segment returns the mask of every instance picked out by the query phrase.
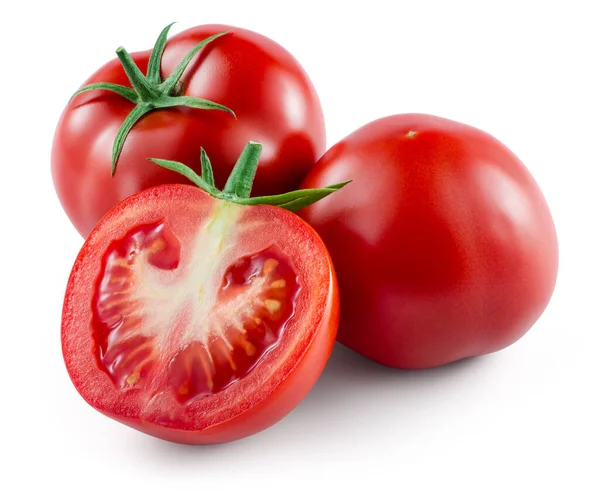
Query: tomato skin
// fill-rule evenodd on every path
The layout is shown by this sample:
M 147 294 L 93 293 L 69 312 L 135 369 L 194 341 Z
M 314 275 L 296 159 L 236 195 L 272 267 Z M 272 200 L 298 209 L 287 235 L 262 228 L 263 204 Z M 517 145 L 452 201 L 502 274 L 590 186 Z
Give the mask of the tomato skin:
M 390 367 L 418 369 L 438 366 L 467 357 L 494 352 L 508 346 L 524 335 L 540 316 L 550 300 L 557 276 L 558 250 L 556 234 L 550 211 L 534 179 L 515 155 L 496 139 L 473 127 L 429 115 L 409 114 L 391 116 L 369 123 L 339 142 L 322 157 L 301 185 L 311 189 L 348 178 L 354 181 L 342 191 L 300 212 L 317 231 L 329 249 L 339 278 L 342 305 L 338 340 L 364 356 Z
M 312 228 L 295 215 L 280 208 L 262 205 L 244 208 L 250 221 L 266 220 L 272 231 L 269 236 L 271 242 L 278 239 L 277 232 L 290 234 L 304 246 L 311 247 L 313 257 L 328 269 L 304 288 L 311 294 L 327 295 L 312 308 L 305 299 L 295 313 L 306 315 L 310 326 L 299 328 L 291 324 L 284 342 L 292 343 L 283 347 L 280 356 L 272 352 L 250 374 L 229 388 L 214 395 L 211 399 L 194 406 L 196 415 L 199 411 L 204 418 L 174 419 L 171 426 L 155 421 L 137 402 L 144 391 L 120 391 L 99 366 L 91 326 L 93 309 L 90 302 L 98 276 L 98 268 L 102 255 L 113 240 L 118 238 L 132 226 L 147 224 L 162 219 L 180 227 L 195 222 L 194 217 L 201 210 L 200 218 L 205 216 L 215 199 L 197 188 L 185 185 L 163 185 L 132 195 L 112 209 L 93 230 L 77 257 L 67 287 L 63 311 L 61 337 L 64 360 L 73 384 L 87 402 L 102 413 L 133 428 L 162 439 L 183 444 L 213 444 L 227 442 L 249 436 L 271 426 L 286 415 L 302 400 L 318 379 L 331 353 L 335 340 L 339 318 L 339 296 L 336 276 L 328 252 Z M 293 260 L 305 278 L 308 269 L 315 260 Z M 243 386 L 235 390 L 244 380 L 257 385 L 252 396 L 245 395 Z
M 182 77 L 184 95 L 203 98 L 225 105 L 236 113 L 237 120 L 225 112 L 178 107 L 153 111 L 141 118 L 127 137 L 113 177 L 110 172 L 112 145 L 118 129 L 134 105 L 123 97 L 107 91 L 94 91 L 76 96 L 66 107 L 57 125 L 52 150 L 52 174 L 56 190 L 64 209 L 78 231 L 85 237 L 106 212 L 125 197 L 149 187 L 167 183 L 181 183 L 187 181 L 178 174 L 147 162 L 151 156 L 197 165 L 200 147 L 204 147 L 211 159 L 217 186 L 222 188 L 245 143 L 252 140 L 264 143 L 264 150 L 253 188 L 255 196 L 281 193 L 295 189 L 325 149 L 325 129 L 322 109 L 314 87 L 298 62 L 284 49 L 272 40 L 251 31 L 223 25 L 205 25 L 184 31 L 169 40 L 162 59 L 161 74 L 166 78 L 194 45 L 213 34 L 228 30 L 233 32 L 212 42 L 196 56 Z M 83 84 L 106 81 L 131 87 L 120 63 L 115 59 L 102 67 Z M 131 54 L 141 71 L 146 74 L 150 51 Z

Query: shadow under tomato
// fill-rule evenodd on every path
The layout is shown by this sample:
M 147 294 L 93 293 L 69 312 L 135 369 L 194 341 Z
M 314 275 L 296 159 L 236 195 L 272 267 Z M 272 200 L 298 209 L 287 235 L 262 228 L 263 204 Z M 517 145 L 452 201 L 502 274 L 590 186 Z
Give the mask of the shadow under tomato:
M 253 456 L 272 457 L 290 449 L 304 451 L 325 445 L 350 442 L 382 434 L 391 420 L 406 431 L 400 438 L 418 437 L 419 432 L 439 423 L 438 413 L 444 404 L 466 401 L 462 392 L 476 373 L 480 375 L 485 368 L 486 361 L 484 357 L 465 359 L 439 368 L 416 371 L 398 370 L 372 362 L 340 344 L 336 344 L 332 355 L 319 381 L 297 408 L 281 421 L 272 427 L 246 439 L 220 445 L 198 446 L 180 445 L 136 434 L 129 447 L 159 471 L 176 468 L 184 472 L 191 470 L 208 470 L 213 463 L 226 460 L 231 464 Z
M 345 391 L 345 387 L 357 388 L 380 389 L 382 385 L 393 383 L 402 390 L 414 383 L 423 384 L 425 388 L 427 383 L 434 384 L 439 381 L 444 381 L 457 374 L 461 374 L 473 368 L 483 357 L 476 357 L 467 358 L 439 367 L 420 370 L 405 370 L 388 367 L 367 359 L 343 345 L 336 343 L 335 347 L 326 367 L 317 384 L 309 394 L 304 403 L 319 402 L 325 397 L 345 396 L 347 394 L 357 394 L 350 391 Z
M 460 395 L 459 389 L 474 375 L 485 362 L 485 357 L 468 358 L 440 367 L 422 370 L 403 370 L 387 367 L 367 359 L 337 342 L 333 353 L 320 379 L 305 399 L 290 415 L 289 424 L 297 423 L 299 427 L 306 420 L 313 422 L 328 423 L 333 430 L 343 430 L 353 423 L 358 425 L 371 424 L 379 418 L 387 418 L 393 413 L 399 421 L 413 417 L 420 409 L 424 412 L 448 400 L 457 399 Z M 286 419 L 279 423 L 285 423 Z

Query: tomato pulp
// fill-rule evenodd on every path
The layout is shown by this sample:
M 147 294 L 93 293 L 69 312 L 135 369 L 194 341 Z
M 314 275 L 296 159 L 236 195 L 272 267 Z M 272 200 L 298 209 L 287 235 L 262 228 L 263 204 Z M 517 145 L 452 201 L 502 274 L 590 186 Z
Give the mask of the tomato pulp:
M 162 185 L 131 196 L 112 209 L 91 233 L 78 256 L 69 279 L 63 311 L 62 343 L 65 362 L 73 383 L 86 401 L 100 412 L 144 432 L 171 441 L 193 444 L 221 443 L 250 435 L 275 423 L 297 405 L 315 383 L 331 353 L 337 329 L 339 306 L 337 284 L 329 254 L 317 234 L 299 217 L 284 209 L 269 205 L 243 205 L 217 198 L 195 187 L 184 185 Z M 229 199 L 237 193 L 223 192 Z
M 77 230 L 85 237 L 108 210 L 127 196 L 150 187 L 167 183 L 186 183 L 185 179 L 171 171 L 152 166 L 146 158 L 158 157 L 196 165 L 199 146 L 204 147 L 212 159 L 216 184 L 222 186 L 244 146 L 250 139 L 264 144 L 263 156 L 254 184 L 255 195 L 268 195 L 280 193 L 296 188 L 311 167 L 325 150 L 325 130 L 323 114 L 317 94 L 306 73 L 292 55 L 274 41 L 251 31 L 223 25 L 207 25 L 192 28 L 176 35 L 167 42 L 153 84 L 150 75 L 145 79 L 152 51 L 129 54 L 120 49 L 119 54 L 125 61 L 132 59 L 129 69 L 152 105 L 179 105 L 153 109 L 139 118 L 125 137 L 112 177 L 113 145 L 119 129 L 134 110 L 143 107 L 112 91 L 98 89 L 76 95 L 64 110 L 56 129 L 52 151 L 52 174 L 56 190 L 64 209 Z M 168 97 L 178 101 L 152 97 L 152 91 L 160 89 L 159 83 L 174 73 L 178 65 L 192 49 L 203 40 L 222 32 L 228 32 L 210 42 L 192 59 Z M 132 84 L 119 60 L 115 59 L 102 67 L 86 81 L 85 85 L 103 82 L 124 86 L 131 92 Z M 203 99 L 223 105 L 235 113 L 236 118 L 228 112 L 189 107 L 198 104 L 189 98 Z M 142 99 L 134 93 L 133 99 Z
M 537 321 L 551 298 L 557 275 L 558 251 L 555 229 L 546 201 L 530 173 L 513 153 L 487 133 L 463 124 L 428 115 L 408 114 L 385 117 L 355 131 L 324 154 L 301 186 L 310 188 L 349 177 L 354 181 L 341 192 L 305 209 L 301 215 L 320 233 L 331 254 L 339 278 L 342 306 L 338 340 L 366 357 L 392 367 L 415 369 L 437 366 L 471 356 L 498 351 L 519 339 Z

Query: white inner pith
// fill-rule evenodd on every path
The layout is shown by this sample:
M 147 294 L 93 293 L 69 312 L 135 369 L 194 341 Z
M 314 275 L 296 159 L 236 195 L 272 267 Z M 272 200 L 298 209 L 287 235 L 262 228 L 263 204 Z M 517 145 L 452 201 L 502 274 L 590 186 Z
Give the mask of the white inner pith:
M 215 306 L 219 287 L 230 258 L 228 253 L 235 244 L 236 227 L 241 207 L 232 203 L 216 202 L 214 212 L 199 229 L 191 248 L 190 255 L 182 258 L 183 264 L 172 272 L 173 281 L 165 281 L 165 272 L 150 265 L 146 256 L 137 257 L 134 272 L 137 283 L 136 297 L 144 301 L 145 320 L 150 326 L 142 326 L 140 333 L 150 332 L 160 340 L 167 339 L 174 322 L 188 322 L 178 339 L 182 347 L 193 341 L 199 341 L 206 344 L 212 331 L 218 334 L 226 341 L 220 324 L 226 320 L 232 324 L 231 318 L 240 319 L 242 309 L 248 311 L 248 303 L 253 297 L 257 297 L 261 290 L 260 281 L 256 278 L 246 292 L 229 302 Z M 179 314 L 186 311 L 190 313 L 181 320 Z M 159 341 L 159 348 L 164 348 Z
M 261 319 L 257 315 L 276 315 L 282 305 L 280 301 L 264 297 L 267 289 L 283 289 L 286 280 L 273 278 L 278 262 L 272 259 L 265 261 L 261 272 L 241 287 L 230 292 L 225 300 L 219 292 L 223 284 L 225 272 L 239 256 L 239 250 L 235 250 L 237 236 L 249 229 L 259 228 L 260 223 L 239 223 L 242 206 L 217 201 L 213 211 L 204 223 L 199 225 L 197 234 L 186 250 L 183 246 L 179 265 L 173 270 L 164 270 L 153 265 L 148 258 L 165 244 L 159 239 L 145 247 L 138 247 L 132 237 L 130 253 L 124 255 L 121 249 L 113 251 L 107 260 L 102 278 L 101 296 L 97 305 L 98 316 L 110 330 L 104 355 L 109 371 L 122 387 L 134 386 L 140 379 L 141 371 L 147 363 L 159 360 L 159 370 L 166 371 L 175 353 L 193 342 L 199 342 L 206 348 L 209 361 L 214 365 L 209 348 L 211 344 L 233 350 L 229 337 L 236 337 L 237 345 L 242 347 L 248 357 L 254 356 L 256 349 L 252 343 L 238 334 L 246 335 L 244 323 L 251 319 L 258 325 Z M 231 354 L 227 354 L 232 370 L 236 368 Z M 137 347 L 133 348 L 126 343 L 138 343 Z

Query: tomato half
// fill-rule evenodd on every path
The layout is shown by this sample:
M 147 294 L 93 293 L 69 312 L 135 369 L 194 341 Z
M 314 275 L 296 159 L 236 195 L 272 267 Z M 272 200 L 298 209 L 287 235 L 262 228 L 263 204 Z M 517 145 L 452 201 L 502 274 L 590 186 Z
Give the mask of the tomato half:
M 97 410 L 130 426 L 157 437 L 181 443 L 204 444 L 229 441 L 253 434 L 273 424 L 294 408 L 316 382 L 332 350 L 340 311 L 337 284 L 329 255 L 319 236 L 302 219 L 286 210 L 271 205 L 242 205 L 216 198 L 196 187 L 184 185 L 161 185 L 129 197 L 109 212 L 89 235 L 74 265 L 66 291 L 62 325 L 62 345 L 65 362 L 73 383 L 85 400 Z
M 338 340 L 367 357 L 388 366 L 413 369 L 438 366 L 453 361 L 502 349 L 519 339 L 542 314 L 551 297 L 557 276 L 558 249 L 555 229 L 546 201 L 530 173 L 514 154 L 487 133 L 466 125 L 429 115 L 408 114 L 386 117 L 366 125 L 339 142 L 322 157 L 301 186 L 312 188 L 347 177 L 354 181 L 344 190 L 302 211 L 303 217 L 319 232 L 330 252 L 339 276 L 342 306 Z
M 263 158 L 254 183 L 255 195 L 281 194 L 297 187 L 309 169 L 325 150 L 325 129 L 322 109 L 313 85 L 299 63 L 283 48 L 272 40 L 251 31 L 223 25 L 206 25 L 192 28 L 173 37 L 166 44 L 155 82 L 149 77 L 138 81 L 138 86 L 150 85 L 148 100 L 152 109 L 139 118 L 127 135 L 111 177 L 113 143 L 127 116 L 139 106 L 121 95 L 109 90 L 94 90 L 75 96 L 65 109 L 57 126 L 52 149 L 52 175 L 60 201 L 75 227 L 85 237 L 108 210 L 125 197 L 149 187 L 167 183 L 186 183 L 185 179 L 175 173 L 149 164 L 147 158 L 158 157 L 196 165 L 198 151 L 202 145 L 212 159 L 216 184 L 222 187 L 235 161 L 249 139 L 264 144 Z M 230 31 L 205 46 L 191 61 L 180 79 L 167 96 L 178 99 L 180 105 L 161 108 L 156 106 L 174 104 L 152 95 L 196 45 L 213 35 Z M 116 59 L 103 66 L 86 81 L 85 85 L 103 82 L 124 86 L 131 92 L 132 85 L 121 63 Z M 151 51 L 130 54 L 140 73 L 130 66 L 133 77 L 147 74 Z M 233 111 L 237 118 L 226 112 L 189 107 L 199 103 L 190 101 L 190 97 L 220 104 Z M 128 61 L 129 55 L 121 49 L 118 55 Z

